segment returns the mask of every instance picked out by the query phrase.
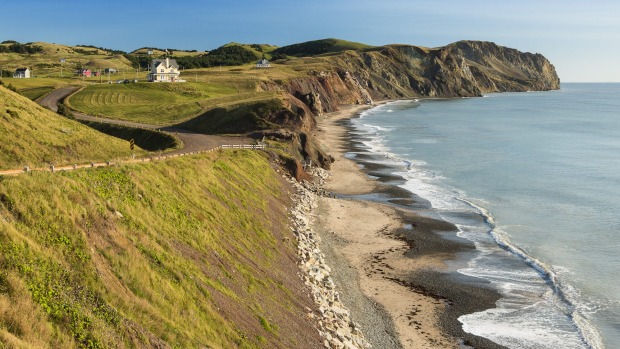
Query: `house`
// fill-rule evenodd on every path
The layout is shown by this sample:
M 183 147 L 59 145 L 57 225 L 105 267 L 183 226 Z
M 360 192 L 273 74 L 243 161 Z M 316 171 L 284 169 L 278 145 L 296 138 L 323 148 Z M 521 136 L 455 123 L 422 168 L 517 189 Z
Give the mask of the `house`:
M 256 68 L 269 68 L 271 67 L 269 61 L 264 58 L 260 60 L 259 60 L 256 65 Z
M 185 81 L 179 79 L 180 72 L 179 67 L 175 59 L 171 59 L 167 57 L 164 59 L 154 59 L 152 62 L 151 74 L 150 72 L 147 76 L 147 80 L 151 82 L 180 82 Z
M 18 68 L 20 69 L 16 69 L 15 73 L 13 75 L 14 78 L 29 78 L 31 77 L 31 73 L 29 69 L 30 68 Z
M 79 76 L 86 77 L 91 77 L 92 73 L 90 69 L 78 69 L 77 71 L 77 75 Z

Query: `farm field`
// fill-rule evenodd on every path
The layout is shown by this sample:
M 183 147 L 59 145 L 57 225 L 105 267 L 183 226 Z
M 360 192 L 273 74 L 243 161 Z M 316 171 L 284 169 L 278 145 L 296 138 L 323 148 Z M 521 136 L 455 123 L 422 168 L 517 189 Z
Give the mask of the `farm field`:
M 103 84 L 88 86 L 68 98 L 66 102 L 71 108 L 89 115 L 102 116 L 124 120 L 162 125 L 169 125 L 186 119 L 200 113 L 203 109 L 202 103 L 206 100 L 236 95 L 238 91 L 234 88 L 203 83 L 189 83 L 138 83 L 116 84 Z

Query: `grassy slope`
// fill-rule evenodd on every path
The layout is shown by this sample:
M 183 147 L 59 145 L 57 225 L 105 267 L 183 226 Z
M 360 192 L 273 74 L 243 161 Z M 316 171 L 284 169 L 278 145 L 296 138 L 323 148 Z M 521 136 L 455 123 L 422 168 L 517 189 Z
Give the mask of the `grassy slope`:
M 0 86 L 0 141 L 0 169 L 13 169 L 22 167 L 27 165 L 31 167 L 49 166 L 49 162 L 60 164 L 82 163 L 97 160 L 103 160 L 129 156 L 130 152 L 127 142 L 104 135 L 74 121 L 69 120 L 41 107 L 24 97 Z
M 279 93 L 257 91 L 258 84 L 262 81 L 272 79 L 284 79 L 300 74 L 293 69 L 284 66 L 280 69 L 264 70 L 253 69 L 253 64 L 238 67 L 216 68 L 189 70 L 183 71 L 181 76 L 189 82 L 172 84 L 154 83 L 90 85 L 70 97 L 66 101 L 72 108 L 90 115 L 102 115 L 114 118 L 161 125 L 167 125 L 187 120 L 214 108 L 267 100 L 276 99 Z
M 171 159 L 159 164 L 140 164 L 57 173 L 40 173 L 0 179 L 0 346 L 67 348 L 79 347 L 94 348 L 166 347 L 185 348 L 211 347 L 216 348 L 293 348 L 318 339 L 302 332 L 304 299 L 299 296 L 299 281 L 295 276 L 295 246 L 288 242 L 282 184 L 264 155 L 256 152 L 225 151 L 211 155 Z
M 236 93 L 235 89 L 209 84 L 188 82 L 174 84 L 154 83 L 106 84 L 89 86 L 68 98 L 66 102 L 70 107 L 90 115 L 96 115 L 140 122 L 166 125 L 185 119 L 191 116 L 197 114 L 202 110 L 198 102 L 205 99 L 229 95 Z
M 255 54 L 257 58 L 262 58 L 263 55 L 265 55 L 266 59 L 271 59 L 271 53 L 278 47 L 273 45 L 265 44 L 244 44 L 232 42 L 223 46 L 240 46 L 249 51 Z
M 29 67 L 37 77 L 55 77 L 57 78 L 61 76 L 61 66 L 63 77 L 73 76 L 78 66 L 85 66 L 91 69 L 97 70 L 107 68 L 114 68 L 128 72 L 133 72 L 134 75 L 128 75 L 127 79 L 135 76 L 135 70 L 131 66 L 129 61 L 120 55 L 111 55 L 104 51 L 86 47 L 74 46 L 76 47 L 40 42 L 36 42 L 33 44 L 43 47 L 43 52 L 30 55 L 26 54 L 6 53 L 0 54 L 0 65 L 6 70 L 14 70 L 20 67 Z M 73 49 L 88 51 L 95 53 L 86 55 L 75 51 Z M 59 62 L 62 59 L 66 59 L 64 63 Z M 96 78 L 91 78 L 94 82 Z M 139 78 L 143 78 L 144 74 Z
M 364 50 L 373 48 L 373 46 L 339 39 L 330 38 L 328 39 L 324 39 L 311 41 L 284 46 L 273 50 L 274 53 L 279 53 L 291 56 L 314 56 L 329 53 L 335 53 L 350 50 Z

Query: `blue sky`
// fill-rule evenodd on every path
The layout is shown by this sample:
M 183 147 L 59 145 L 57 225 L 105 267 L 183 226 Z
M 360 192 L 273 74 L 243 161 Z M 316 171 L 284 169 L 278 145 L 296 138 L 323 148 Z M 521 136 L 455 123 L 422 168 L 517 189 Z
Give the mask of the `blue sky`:
M 42 41 L 69 45 L 86 44 L 129 51 L 146 46 L 183 49 L 210 50 L 232 41 L 247 43 L 267 43 L 281 46 L 304 41 L 333 37 L 375 45 L 399 43 L 436 47 L 464 39 L 492 41 L 505 46 L 545 55 L 555 66 L 562 82 L 585 81 L 620 82 L 620 1 L 592 0 L 588 2 L 567 0 L 474 1 L 452 0 L 418 1 L 412 0 L 337 0 L 291 1 L 268 0 L 256 1 L 228 1 L 206 0 L 168 1 L 156 0 L 144 1 L 124 0 L 93 1 L 61 0 L 9 0 L 2 4 L 2 17 L 0 21 L 0 40 L 16 40 L 21 42 Z

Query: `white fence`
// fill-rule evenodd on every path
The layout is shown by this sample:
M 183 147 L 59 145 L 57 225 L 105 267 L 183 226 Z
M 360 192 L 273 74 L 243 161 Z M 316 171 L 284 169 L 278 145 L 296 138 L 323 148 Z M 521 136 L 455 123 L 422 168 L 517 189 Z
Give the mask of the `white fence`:
M 253 149 L 257 150 L 262 149 L 266 149 L 266 148 L 265 144 L 254 145 L 250 145 L 245 144 L 241 145 L 222 145 L 217 148 L 228 149 Z

